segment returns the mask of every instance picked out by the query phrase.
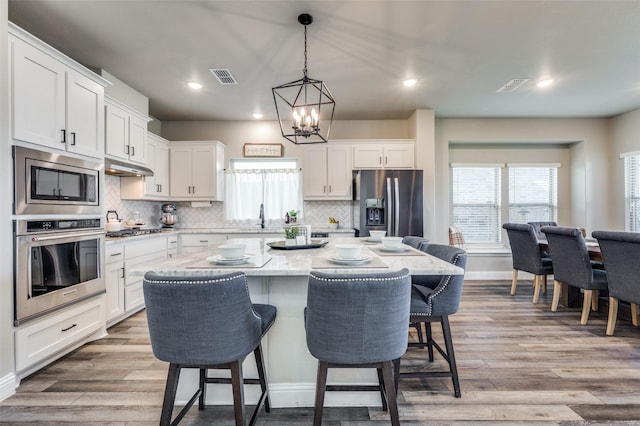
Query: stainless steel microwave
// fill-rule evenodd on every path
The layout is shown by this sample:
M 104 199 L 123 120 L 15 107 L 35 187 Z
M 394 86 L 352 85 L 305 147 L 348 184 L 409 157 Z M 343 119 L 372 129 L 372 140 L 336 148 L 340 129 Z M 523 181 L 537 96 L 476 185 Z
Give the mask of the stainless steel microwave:
M 101 192 L 101 182 L 100 175 L 103 169 L 103 165 L 97 161 L 85 160 L 44 151 L 40 151 L 18 146 L 14 146 L 13 154 L 15 171 L 14 200 L 14 211 L 15 215 L 38 214 L 101 214 L 103 208 L 100 204 Z

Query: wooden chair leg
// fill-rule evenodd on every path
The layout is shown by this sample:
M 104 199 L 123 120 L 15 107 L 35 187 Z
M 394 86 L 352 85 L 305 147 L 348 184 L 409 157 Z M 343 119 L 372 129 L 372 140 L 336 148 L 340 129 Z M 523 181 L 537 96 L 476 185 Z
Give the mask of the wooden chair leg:
M 632 303 L 631 304 L 631 311 L 632 323 L 635 327 L 640 325 L 640 310 L 638 304 Z
M 388 407 L 391 419 L 392 426 L 400 426 L 399 416 L 397 404 L 397 397 L 394 383 L 393 370 L 393 361 L 387 361 L 382 363 L 383 367 L 382 368 L 385 387 L 386 393 L 386 398 L 388 402 Z
M 236 426 L 246 426 L 246 420 L 244 398 L 244 385 L 242 369 L 242 359 L 230 363 L 234 405 L 234 410 Z
M 319 361 L 317 375 L 316 392 L 314 412 L 314 426 L 321 426 L 322 420 L 322 415 L 324 402 L 324 398 L 326 387 L 328 363 L 323 361 Z
M 534 287 L 533 304 L 537 304 L 539 300 L 539 296 L 541 287 L 541 276 L 539 275 L 535 275 L 534 278 Z
M 547 274 L 543 275 L 543 293 L 546 294 L 547 292 Z
M 171 423 L 171 419 L 173 411 L 177 389 L 180 373 L 180 367 L 176 364 L 171 363 L 169 367 L 165 389 L 161 414 L 160 425 L 163 426 L 169 426 Z
M 609 301 L 609 309 L 607 326 L 606 331 L 606 335 L 610 336 L 614 334 L 617 318 L 618 310 L 618 299 L 610 296 Z
M 562 285 L 559 281 L 555 280 L 554 281 L 554 291 L 553 295 L 551 311 L 556 313 L 558 306 L 560 297 L 562 289 Z
M 599 295 L 599 291 L 597 290 L 593 290 L 593 296 L 591 302 L 591 310 L 594 311 L 598 311 Z
M 583 325 L 587 324 L 591 307 L 591 302 L 593 295 L 594 290 L 584 290 L 583 293 L 583 304 L 582 313 L 581 317 L 580 324 Z
M 517 283 L 518 275 L 518 270 L 514 268 L 513 270 L 512 277 L 512 283 L 511 290 L 510 294 L 515 296 Z
M 394 374 L 394 383 L 396 394 L 397 394 L 399 386 L 400 366 L 401 358 L 396 358 L 398 359 L 393 360 Z
M 442 329 L 443 333 L 450 371 L 451 371 L 455 397 L 460 399 L 461 395 L 461 392 L 457 369 L 452 336 L 450 326 L 448 319 L 448 316 L 443 316 L 441 320 Z

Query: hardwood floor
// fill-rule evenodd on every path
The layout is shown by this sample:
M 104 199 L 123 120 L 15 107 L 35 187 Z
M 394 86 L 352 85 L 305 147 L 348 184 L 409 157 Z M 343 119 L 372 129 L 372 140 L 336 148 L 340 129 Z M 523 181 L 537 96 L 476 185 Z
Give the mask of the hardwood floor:
M 559 308 L 557 313 L 550 312 L 551 292 L 541 295 L 538 305 L 531 304 L 532 288 L 529 281 L 519 282 L 516 296 L 509 296 L 510 282 L 466 281 L 460 310 L 451 320 L 463 398 L 454 398 L 450 379 L 402 379 L 400 383 L 399 404 L 402 425 L 454 425 L 458 424 L 507 425 L 557 425 L 640 424 L 640 328 L 634 328 L 629 321 L 619 320 L 614 337 L 605 336 L 606 313 L 592 311 L 588 326 L 579 325 L 580 308 Z M 74 424 L 91 425 L 156 425 L 159 417 L 167 365 L 154 359 L 149 342 L 145 316 L 142 312 L 111 328 L 107 338 L 84 346 L 23 381 L 15 395 L 0 403 L 0 423 L 15 425 L 29 424 L 50 425 Z M 388 414 L 377 408 L 325 408 L 324 425 L 356 426 L 389 424 Z M 258 425 L 308 425 L 312 423 L 313 408 L 273 409 L 271 413 L 259 413 Z M 232 407 L 209 407 L 203 412 L 194 407 L 180 424 L 186 425 L 211 424 L 234 425 Z M 425 351 L 411 349 L 403 360 L 404 368 L 420 363 Z M 437 355 L 435 364 L 442 365 L 442 361 Z

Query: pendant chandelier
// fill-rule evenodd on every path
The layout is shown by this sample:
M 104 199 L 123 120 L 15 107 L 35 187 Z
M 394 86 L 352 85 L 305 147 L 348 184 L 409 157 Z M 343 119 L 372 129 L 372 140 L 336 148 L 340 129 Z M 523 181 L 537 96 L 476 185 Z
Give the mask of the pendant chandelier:
M 275 105 L 282 136 L 295 144 L 327 143 L 331 125 L 335 108 L 335 102 L 328 88 L 322 81 L 310 78 L 307 74 L 307 26 L 313 22 L 313 17 L 308 14 L 300 14 L 297 21 L 304 26 L 304 61 L 303 78 L 272 88 Z

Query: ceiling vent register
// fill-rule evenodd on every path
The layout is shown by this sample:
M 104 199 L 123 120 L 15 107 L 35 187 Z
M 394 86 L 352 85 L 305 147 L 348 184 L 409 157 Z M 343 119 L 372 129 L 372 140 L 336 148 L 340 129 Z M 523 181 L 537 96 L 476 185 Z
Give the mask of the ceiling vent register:
M 220 84 L 225 85 L 234 85 L 238 83 L 231 73 L 229 69 L 209 69 L 215 77 L 216 77 Z
M 520 87 L 528 81 L 529 81 L 529 78 L 516 78 L 511 80 L 504 85 L 495 92 L 512 92 L 519 88 Z

